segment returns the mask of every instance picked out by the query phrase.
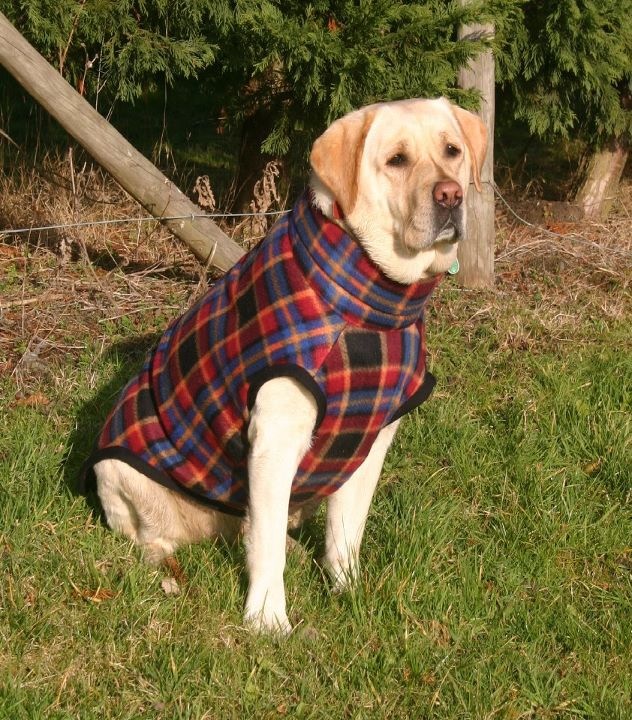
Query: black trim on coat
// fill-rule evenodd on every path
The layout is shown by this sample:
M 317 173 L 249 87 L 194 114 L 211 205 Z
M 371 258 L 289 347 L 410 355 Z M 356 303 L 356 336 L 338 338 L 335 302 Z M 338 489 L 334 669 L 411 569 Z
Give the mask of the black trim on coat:
M 255 403 L 257 394 L 263 385 L 270 380 L 281 377 L 289 377 L 300 383 L 313 397 L 317 405 L 318 413 L 314 429 L 314 431 L 319 427 L 326 413 L 327 407 L 327 400 L 322 390 L 307 370 L 295 364 L 280 364 L 267 367 L 257 372 L 249 379 L 250 385 L 248 390 L 247 403 L 248 409 L 251 411 Z
M 425 374 L 423 383 L 420 389 L 401 405 L 391 418 L 390 422 L 394 422 L 420 405 L 427 400 L 433 391 L 436 384 L 436 379 L 430 372 L 426 372 Z
M 127 448 L 114 446 L 102 449 L 95 449 L 84 464 L 77 483 L 77 490 L 80 494 L 85 495 L 96 490 L 96 479 L 93 466 L 101 460 L 114 459 L 124 462 L 153 481 L 169 489 L 184 495 L 199 504 L 232 516 L 243 517 L 245 513 L 222 503 L 200 495 L 173 480 L 168 474 L 146 462 Z

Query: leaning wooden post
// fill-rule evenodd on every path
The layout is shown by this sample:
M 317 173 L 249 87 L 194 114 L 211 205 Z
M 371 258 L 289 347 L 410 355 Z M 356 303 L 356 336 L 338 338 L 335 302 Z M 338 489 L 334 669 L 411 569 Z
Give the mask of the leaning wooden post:
M 478 113 L 488 130 L 489 136 L 489 144 L 485 162 L 481 170 L 482 192 L 478 193 L 471 188 L 467 198 L 468 220 L 467 237 L 459 247 L 459 256 L 460 270 L 457 276 L 459 282 L 466 287 L 482 287 L 494 285 L 494 252 L 495 230 L 494 225 L 493 152 L 495 102 L 495 70 L 493 52 L 489 50 L 472 59 L 467 66 L 459 72 L 458 82 L 460 87 L 477 89 L 481 95 L 481 105 Z M 460 39 L 467 39 L 471 37 L 494 37 L 494 24 L 474 24 L 461 26 L 458 34 Z M 472 0 L 459 0 L 464 6 Z
M 187 245 L 199 260 L 209 263 L 226 272 L 245 252 L 224 234 L 210 218 L 193 216 L 200 213 L 199 208 L 182 193 L 175 185 L 141 154 L 86 101 L 61 76 L 24 38 L 0 12 L 0 62 L 16 79 L 107 172 L 152 215 L 160 220 L 163 216 L 189 216 L 183 219 L 163 221 L 171 231 Z

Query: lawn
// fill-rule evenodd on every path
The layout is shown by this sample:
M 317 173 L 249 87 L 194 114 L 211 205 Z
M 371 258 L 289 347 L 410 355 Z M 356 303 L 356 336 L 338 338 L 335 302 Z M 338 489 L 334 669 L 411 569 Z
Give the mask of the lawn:
M 632 356 L 630 344 L 629 260 L 610 265 L 581 251 L 561 253 L 533 236 L 521 237 L 501 218 L 497 288 L 486 291 L 462 291 L 450 279 L 438 290 L 428 316 L 429 363 L 439 382 L 433 399 L 406 419 L 390 453 L 367 524 L 359 585 L 351 592 L 332 596 L 317 562 L 322 546 L 322 513 L 300 533 L 300 546 L 290 554 L 286 574 L 289 614 L 296 630 L 287 640 L 253 636 L 241 627 L 245 587 L 243 547 L 211 542 L 179 551 L 176 569 L 144 567 L 132 546 L 106 529 L 94 504 L 75 494 L 72 485 L 110 403 L 163 325 L 200 290 L 199 268 L 171 249 L 142 267 L 118 262 L 133 244 L 140 255 L 150 240 L 107 236 L 107 246 L 90 267 L 79 258 L 61 267 L 49 249 L 6 242 L 0 246 L 0 556 L 1 566 L 0 719 L 60 718 L 578 718 L 611 720 L 632 718 Z M 175 573 L 180 594 L 165 592 L 162 581 Z

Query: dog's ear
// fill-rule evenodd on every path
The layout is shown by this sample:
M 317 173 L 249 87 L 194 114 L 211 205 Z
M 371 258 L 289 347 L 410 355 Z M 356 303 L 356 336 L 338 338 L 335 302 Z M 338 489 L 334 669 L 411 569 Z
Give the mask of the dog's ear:
M 310 163 L 313 170 L 318 177 L 332 193 L 346 215 L 351 213 L 356 203 L 358 190 L 358 175 L 366 138 L 375 114 L 375 109 L 351 114 L 335 121 L 314 143 L 310 157 Z
M 472 171 L 475 187 L 481 193 L 481 187 L 480 174 L 486 155 L 488 143 L 488 135 L 487 130 L 484 124 L 478 116 L 457 106 L 453 105 L 452 108 L 461 129 L 472 159 Z

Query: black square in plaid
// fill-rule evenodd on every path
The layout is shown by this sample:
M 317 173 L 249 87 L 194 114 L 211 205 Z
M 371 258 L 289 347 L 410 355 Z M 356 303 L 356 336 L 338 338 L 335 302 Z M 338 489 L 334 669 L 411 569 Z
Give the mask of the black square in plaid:
M 347 460 L 351 458 L 356 453 L 364 438 L 364 433 L 361 431 L 341 431 L 334 439 L 329 448 L 329 455 L 333 458 L 337 458 Z
M 351 331 L 345 333 L 345 342 L 347 350 L 348 360 L 351 366 L 356 369 L 367 368 L 381 369 L 383 360 L 382 346 L 379 335 L 375 333 L 357 332 Z

